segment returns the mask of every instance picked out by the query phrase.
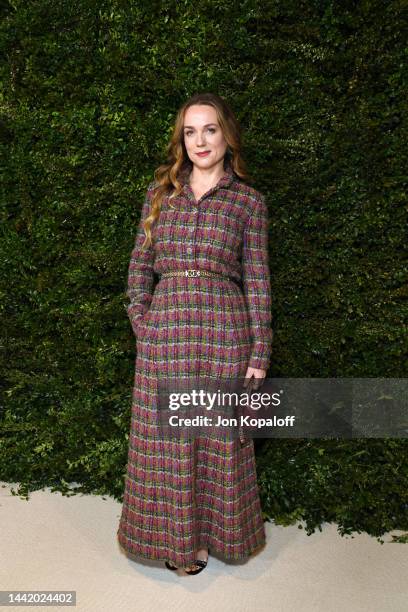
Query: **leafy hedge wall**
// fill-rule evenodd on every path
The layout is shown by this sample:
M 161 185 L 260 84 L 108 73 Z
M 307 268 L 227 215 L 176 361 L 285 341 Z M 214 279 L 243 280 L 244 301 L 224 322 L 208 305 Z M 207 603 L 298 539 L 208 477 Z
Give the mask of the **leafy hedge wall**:
M 47 484 L 67 493 L 75 481 L 81 490 L 122 497 L 136 344 L 125 311 L 127 267 L 144 192 L 155 168 L 161 161 L 177 108 L 196 91 L 216 91 L 231 103 L 244 129 L 245 155 L 256 187 L 266 195 L 271 216 L 270 249 L 273 296 L 274 353 L 269 377 L 405 377 L 406 262 L 403 258 L 407 175 L 405 8 L 401 1 L 211 1 L 196 3 L 176 0 L 140 2 L 109 0 L 10 0 L 3 4 L 0 30 L 2 95 L 1 104 L 2 201 L 1 280 L 1 480 L 20 482 L 20 495 Z M 363 530 L 378 536 L 395 527 L 407 529 L 407 440 L 269 440 L 257 445 L 258 471 L 265 516 L 278 522 L 305 521 L 309 533 L 323 521 L 336 521 L 344 532 Z

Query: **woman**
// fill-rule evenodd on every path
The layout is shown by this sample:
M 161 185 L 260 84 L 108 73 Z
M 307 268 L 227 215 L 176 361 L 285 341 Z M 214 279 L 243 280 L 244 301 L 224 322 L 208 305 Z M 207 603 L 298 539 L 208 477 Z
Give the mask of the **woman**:
M 183 568 L 187 573 L 196 574 L 206 567 L 209 549 L 228 559 L 245 558 L 265 544 L 265 533 L 258 491 L 253 439 L 246 439 L 241 429 L 239 439 L 222 439 L 205 436 L 188 440 L 164 439 L 158 427 L 158 380 L 167 376 L 180 379 L 190 376 L 244 378 L 258 389 L 269 367 L 272 341 L 270 276 L 268 260 L 268 214 L 263 195 L 243 181 L 248 178 L 240 152 L 240 133 L 238 123 L 226 102 L 214 93 L 193 95 L 179 110 L 168 150 L 168 162 L 155 171 L 155 180 L 149 184 L 130 261 L 128 281 L 128 313 L 136 339 L 137 348 L 127 471 L 122 513 L 117 534 L 119 542 L 126 551 L 145 558 L 163 560 L 169 569 Z

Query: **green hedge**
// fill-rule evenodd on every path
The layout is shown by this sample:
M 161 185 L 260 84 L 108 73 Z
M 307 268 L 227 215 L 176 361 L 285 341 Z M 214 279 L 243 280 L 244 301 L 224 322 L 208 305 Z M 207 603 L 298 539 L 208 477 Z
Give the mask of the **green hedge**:
M 215 91 L 230 101 L 244 130 L 244 152 L 256 187 L 266 195 L 270 213 L 270 255 L 273 295 L 274 346 L 270 377 L 404 377 L 406 269 L 402 260 L 407 178 L 406 115 L 406 62 L 403 3 L 392 1 L 244 1 L 168 2 L 15 0 L 3 3 L 0 31 L 2 96 L 1 107 L 2 198 L 1 283 L 1 480 L 19 482 L 21 495 L 46 484 L 67 493 L 75 481 L 81 490 L 122 498 L 136 343 L 125 310 L 127 268 L 144 193 L 156 167 L 161 163 L 177 108 L 196 91 Z M 256 446 L 264 516 L 282 524 L 304 520 L 310 533 L 324 521 L 336 521 L 345 534 L 357 529 L 378 536 L 393 528 L 407 528 L 407 440 L 270 440 Z

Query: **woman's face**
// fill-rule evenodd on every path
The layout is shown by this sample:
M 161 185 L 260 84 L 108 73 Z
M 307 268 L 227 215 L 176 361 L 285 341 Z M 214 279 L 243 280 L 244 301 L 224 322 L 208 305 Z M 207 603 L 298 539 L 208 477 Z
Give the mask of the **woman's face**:
M 201 169 L 209 169 L 223 161 L 228 145 L 225 139 L 219 124 L 215 108 L 209 105 L 192 105 L 186 111 L 184 117 L 184 141 L 188 156 L 194 165 Z M 201 152 L 209 152 L 204 155 L 200 156 Z

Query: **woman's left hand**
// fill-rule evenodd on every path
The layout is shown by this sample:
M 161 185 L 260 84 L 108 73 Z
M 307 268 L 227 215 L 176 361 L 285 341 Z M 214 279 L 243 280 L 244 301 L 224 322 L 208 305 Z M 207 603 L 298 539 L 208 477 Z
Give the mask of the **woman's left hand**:
M 260 388 L 263 383 L 264 378 L 266 377 L 267 371 L 262 369 L 257 369 L 252 367 L 248 367 L 246 372 L 244 384 L 244 388 L 247 388 L 250 384 L 250 388 L 255 391 Z

